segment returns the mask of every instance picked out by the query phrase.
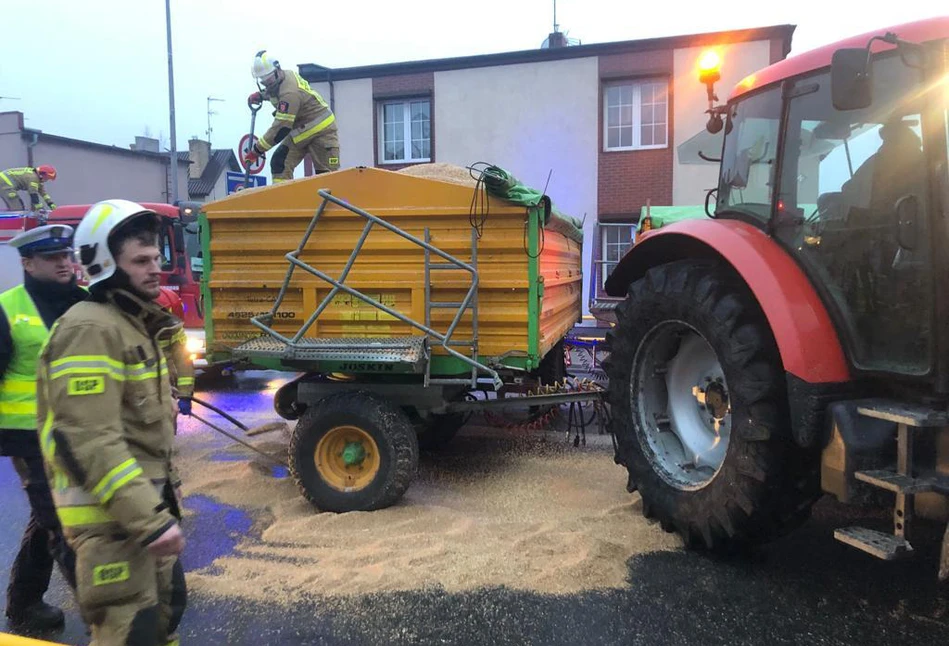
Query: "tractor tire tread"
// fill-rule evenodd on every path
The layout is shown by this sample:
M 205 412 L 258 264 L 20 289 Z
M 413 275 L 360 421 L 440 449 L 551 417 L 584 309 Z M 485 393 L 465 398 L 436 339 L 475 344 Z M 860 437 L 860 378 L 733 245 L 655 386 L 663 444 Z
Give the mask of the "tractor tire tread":
M 604 367 L 609 377 L 608 400 L 612 408 L 611 429 L 624 462 L 642 497 L 643 515 L 658 520 L 663 529 L 675 528 L 686 546 L 724 552 L 774 539 L 807 520 L 811 506 L 820 494 L 817 482 L 818 457 L 796 446 L 791 435 L 785 380 L 780 356 L 769 325 L 754 296 L 730 267 L 713 260 L 684 260 L 657 266 L 629 286 L 627 298 L 617 307 L 617 323 L 606 335 L 610 356 Z M 652 468 L 637 434 L 635 405 L 629 395 L 638 345 L 648 331 L 663 320 L 684 320 L 703 335 L 719 356 L 729 390 L 739 412 L 732 412 L 732 435 L 721 469 L 707 485 L 696 491 L 684 491 L 670 485 Z

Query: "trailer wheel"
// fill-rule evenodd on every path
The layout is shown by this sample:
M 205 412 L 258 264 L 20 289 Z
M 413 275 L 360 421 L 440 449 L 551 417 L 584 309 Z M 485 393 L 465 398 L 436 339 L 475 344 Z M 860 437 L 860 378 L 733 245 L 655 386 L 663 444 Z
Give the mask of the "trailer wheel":
M 665 530 L 678 532 L 687 546 L 722 551 L 771 540 L 802 523 L 819 494 L 817 474 L 818 456 L 798 448 L 792 440 L 783 367 L 771 330 L 753 295 L 730 269 L 709 261 L 680 261 L 656 267 L 630 286 L 627 299 L 617 308 L 617 324 L 606 336 L 611 353 L 605 367 L 610 379 L 608 399 L 612 410 L 611 429 L 617 439 L 619 459 L 629 470 L 630 482 L 641 493 L 644 516 L 657 519 Z
M 418 446 L 415 431 L 405 414 L 395 405 L 377 396 L 363 392 L 347 392 L 325 398 L 307 409 L 294 429 L 289 448 L 289 459 L 291 475 L 306 499 L 319 510 L 338 512 L 375 510 L 390 506 L 400 499 L 416 476 L 418 461 Z

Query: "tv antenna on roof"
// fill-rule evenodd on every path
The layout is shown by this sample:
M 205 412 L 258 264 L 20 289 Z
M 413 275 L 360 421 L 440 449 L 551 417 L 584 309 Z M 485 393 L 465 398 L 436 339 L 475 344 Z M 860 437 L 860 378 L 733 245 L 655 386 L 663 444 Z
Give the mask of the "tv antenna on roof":
M 212 128 L 211 123 L 211 116 L 217 114 L 217 113 L 212 110 L 211 105 L 212 101 L 223 102 L 223 99 L 216 98 L 209 96 L 207 98 L 207 115 L 208 121 L 207 136 L 207 140 L 210 148 Z

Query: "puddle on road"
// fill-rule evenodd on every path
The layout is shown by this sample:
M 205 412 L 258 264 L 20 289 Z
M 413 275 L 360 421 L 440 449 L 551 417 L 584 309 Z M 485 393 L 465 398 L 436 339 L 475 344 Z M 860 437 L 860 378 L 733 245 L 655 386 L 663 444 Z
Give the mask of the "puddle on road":
M 217 559 L 231 554 L 241 541 L 258 539 L 260 531 L 253 532 L 253 520 L 248 512 L 219 502 L 203 495 L 187 495 L 184 501 L 185 515 L 184 526 L 186 534 L 187 547 L 181 559 L 186 571 L 208 567 Z

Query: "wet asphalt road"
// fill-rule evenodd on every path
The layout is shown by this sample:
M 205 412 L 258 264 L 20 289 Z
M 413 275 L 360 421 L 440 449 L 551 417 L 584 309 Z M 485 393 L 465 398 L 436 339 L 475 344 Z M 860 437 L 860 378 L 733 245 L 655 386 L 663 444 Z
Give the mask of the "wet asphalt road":
M 346 600 L 315 598 L 289 611 L 276 612 L 262 604 L 225 602 L 192 594 L 181 629 L 181 644 L 217 645 L 367 644 L 651 644 L 804 645 L 949 644 L 949 585 L 939 586 L 934 577 L 940 527 L 926 526 L 916 559 L 897 563 L 880 562 L 832 541 L 832 529 L 853 523 L 886 523 L 885 514 L 863 519 L 860 513 L 825 500 L 816 507 L 814 517 L 803 529 L 744 558 L 725 562 L 682 551 L 654 553 L 629 560 L 630 583 L 625 589 L 557 597 L 493 588 L 452 595 L 435 590 L 380 594 Z M 252 516 L 198 495 L 187 498 L 186 506 L 198 513 L 185 523 L 188 547 L 183 559 L 187 570 L 201 568 L 229 551 L 242 536 L 258 531 Z M 234 381 L 209 384 L 208 399 L 240 417 L 267 417 L 272 410 L 269 395 L 280 376 L 273 373 L 250 373 Z M 0 587 L 6 588 L 9 565 L 27 517 L 27 505 L 9 460 L 1 460 L 0 471 Z M 66 631 L 46 637 L 67 644 L 88 644 L 85 630 L 58 572 L 46 599 L 67 609 Z

